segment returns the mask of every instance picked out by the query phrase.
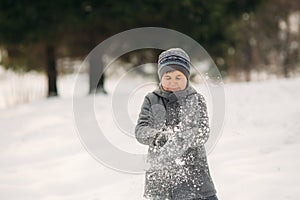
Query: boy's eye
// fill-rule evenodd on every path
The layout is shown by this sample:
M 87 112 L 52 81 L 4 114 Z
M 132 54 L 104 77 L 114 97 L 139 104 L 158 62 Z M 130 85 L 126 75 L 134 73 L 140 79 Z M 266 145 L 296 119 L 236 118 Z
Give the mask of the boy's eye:
M 176 80 L 181 80 L 181 77 L 176 77 Z

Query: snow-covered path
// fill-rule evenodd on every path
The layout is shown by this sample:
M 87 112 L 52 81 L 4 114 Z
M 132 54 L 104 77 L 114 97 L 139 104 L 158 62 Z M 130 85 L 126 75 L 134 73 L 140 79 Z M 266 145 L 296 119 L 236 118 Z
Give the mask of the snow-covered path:
M 92 158 L 83 147 L 76 132 L 73 116 L 72 99 L 66 97 L 61 99 L 55 98 L 36 102 L 7 109 L 0 110 L 0 200 L 9 200 L 101 200 L 142 199 L 144 175 L 135 175 L 118 172 L 105 167 Z M 214 150 L 209 156 L 209 161 L 212 175 L 218 191 L 219 200 L 263 200 L 267 199 L 278 200 L 298 200 L 300 196 L 299 188 L 300 184 L 300 159 L 298 155 L 300 151 L 300 91 L 300 78 L 290 80 L 275 80 L 257 83 L 235 83 L 225 85 L 227 112 L 222 136 Z M 96 105 L 104 117 L 99 116 L 98 121 L 105 120 L 103 126 L 112 132 L 116 129 L 109 119 L 109 112 L 106 106 L 110 98 L 100 95 L 96 97 L 96 102 L 103 102 Z M 129 145 L 113 136 L 112 139 L 124 149 Z M 139 111 L 140 105 L 134 104 L 133 109 Z M 92 97 L 82 97 L 82 102 Z M 146 150 L 141 146 L 137 146 L 142 151 Z
M 300 185 L 299 176 L 300 160 L 299 156 L 300 148 L 300 126 L 299 122 L 300 116 L 300 94 L 299 90 L 300 86 L 299 78 L 298 80 L 283 80 L 264 82 L 266 83 L 235 84 L 227 85 L 226 89 L 227 99 L 227 118 L 223 134 L 215 150 L 210 157 L 213 173 L 222 199 L 234 199 L 253 200 L 274 199 L 278 200 L 289 199 L 300 199 L 300 193 L 298 189 Z

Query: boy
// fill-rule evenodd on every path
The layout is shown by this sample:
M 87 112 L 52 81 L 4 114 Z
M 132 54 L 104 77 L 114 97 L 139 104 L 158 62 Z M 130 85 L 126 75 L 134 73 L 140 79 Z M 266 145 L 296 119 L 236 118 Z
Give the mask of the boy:
M 146 171 L 146 180 L 144 196 L 149 199 L 158 200 L 198 200 L 202 199 L 207 200 L 217 200 L 216 193 L 213 182 L 210 175 L 204 145 L 208 138 L 209 132 L 209 123 L 205 101 L 202 95 L 189 85 L 190 69 L 190 59 L 186 52 L 179 48 L 173 48 L 161 53 L 158 60 L 158 74 L 160 82 L 159 88 L 146 96 L 143 103 L 135 131 L 136 138 L 141 143 L 149 146 L 147 162 L 150 164 L 150 168 Z

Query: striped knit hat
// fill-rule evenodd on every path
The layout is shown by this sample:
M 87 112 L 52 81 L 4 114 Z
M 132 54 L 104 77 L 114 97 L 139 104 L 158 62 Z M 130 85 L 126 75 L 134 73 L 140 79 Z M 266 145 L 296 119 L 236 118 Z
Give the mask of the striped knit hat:
M 190 73 L 190 59 L 188 55 L 185 51 L 180 48 L 172 48 L 163 52 L 159 55 L 158 64 L 158 73 L 159 79 L 160 81 L 164 73 L 171 71 L 177 70 L 182 72 L 186 77 L 189 81 Z

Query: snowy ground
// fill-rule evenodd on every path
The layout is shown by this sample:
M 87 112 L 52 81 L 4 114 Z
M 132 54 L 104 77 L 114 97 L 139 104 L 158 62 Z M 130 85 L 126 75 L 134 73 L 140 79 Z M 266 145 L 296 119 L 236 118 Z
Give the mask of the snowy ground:
M 69 77 L 60 87 L 63 97 L 44 100 L 36 100 L 30 103 L 0 110 L 0 200 L 120 200 L 126 199 L 135 200 L 142 199 L 144 179 L 143 175 L 135 175 L 118 172 L 105 167 L 98 162 L 84 149 L 76 132 L 73 116 L 71 90 L 74 79 Z M 263 82 L 245 83 L 234 83 L 225 85 L 227 113 L 222 136 L 214 150 L 208 157 L 212 175 L 218 191 L 219 200 L 264 200 L 268 199 L 277 200 L 298 200 L 300 196 L 300 161 L 299 157 L 300 147 L 300 91 L 300 78 L 289 80 L 275 80 Z M 129 152 L 137 149 L 141 152 L 145 152 L 146 148 L 131 139 L 130 143 L 114 135 L 115 125 L 111 119 L 109 107 L 111 95 L 105 96 L 99 94 L 96 98 L 97 121 L 105 128 L 111 132 L 110 140 Z M 132 117 L 136 118 L 140 105 L 136 103 L 129 105 Z M 80 97 L 83 103 L 90 97 L 84 95 Z M 108 83 L 108 89 L 110 93 L 113 87 Z M 140 93 L 147 93 L 146 89 Z M 83 92 L 85 87 L 83 83 Z

